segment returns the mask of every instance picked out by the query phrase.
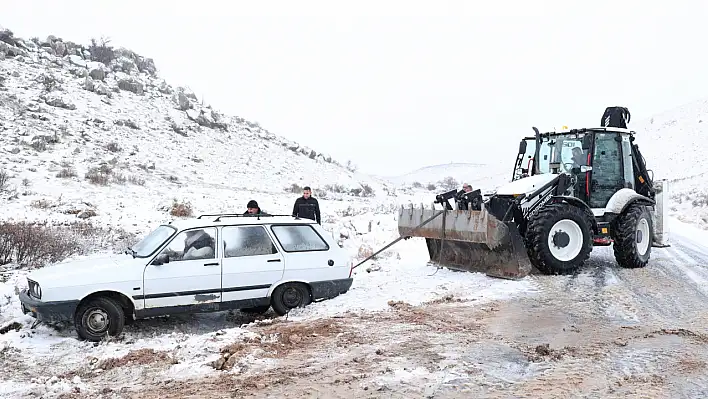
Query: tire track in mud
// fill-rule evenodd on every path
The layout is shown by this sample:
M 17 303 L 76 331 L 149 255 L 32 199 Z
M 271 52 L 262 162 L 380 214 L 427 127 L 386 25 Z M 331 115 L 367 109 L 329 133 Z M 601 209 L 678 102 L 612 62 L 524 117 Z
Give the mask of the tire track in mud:
M 548 304 L 560 307 L 567 313 L 570 319 L 579 321 L 591 317 L 625 325 L 638 323 L 636 301 L 624 286 L 622 280 L 618 277 L 613 255 L 601 252 L 606 252 L 606 248 L 597 248 L 587 263 L 577 272 L 568 276 L 533 276 L 536 283 L 545 294 L 545 300 Z

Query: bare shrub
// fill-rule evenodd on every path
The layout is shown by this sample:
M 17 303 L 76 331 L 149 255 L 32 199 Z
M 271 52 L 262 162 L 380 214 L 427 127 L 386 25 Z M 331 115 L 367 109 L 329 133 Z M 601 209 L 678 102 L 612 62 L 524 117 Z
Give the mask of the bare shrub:
M 193 215 L 193 211 L 192 206 L 189 202 L 178 202 L 175 198 L 170 211 L 170 215 L 178 217 L 189 217 Z
M 114 183 L 122 185 L 126 183 L 127 179 L 123 174 L 115 174 L 112 176 L 112 180 Z
M 40 267 L 47 262 L 58 262 L 70 256 L 87 254 L 99 249 L 110 249 L 123 251 L 136 241 L 136 235 L 122 230 L 111 228 L 105 229 L 96 227 L 87 222 L 82 221 L 71 223 L 67 225 L 50 225 L 45 222 L 41 223 L 21 221 L 21 222 L 4 221 L 0 223 L 0 265 L 14 262 L 22 266 L 30 268 Z
M 61 90 L 60 82 L 57 79 L 54 75 L 48 74 L 43 74 L 40 79 L 41 79 L 43 85 L 46 92 L 50 92 L 56 90 Z
M 110 151 L 111 152 L 119 152 L 123 149 L 115 142 L 110 142 L 112 143 L 109 143 L 105 146 L 106 150 Z
M 112 174 L 112 168 L 108 165 L 103 164 L 99 167 L 90 168 L 85 177 L 90 183 L 98 185 L 108 185 Z
M 10 177 L 8 172 L 7 171 L 3 169 L 4 170 L 0 170 L 0 192 L 3 192 L 7 190 L 9 185 L 9 181 Z
M 52 207 L 52 202 L 46 199 L 39 199 L 37 200 L 33 200 L 30 204 L 31 207 L 41 209 L 47 209 Z
M 30 147 L 34 149 L 39 152 L 41 152 L 46 151 L 47 147 L 47 141 L 43 139 L 38 139 L 35 137 L 30 145 Z
M 335 193 L 347 193 L 349 190 L 344 186 L 339 184 L 335 184 L 333 185 L 326 185 L 324 186 L 324 190 Z
M 101 38 L 100 43 L 95 39 L 91 38 L 91 43 L 88 48 L 90 55 L 91 60 L 100 62 L 109 67 L 111 61 L 116 58 L 114 48 L 108 45 L 111 39 Z
M 448 176 L 439 182 L 441 189 L 446 190 L 452 190 L 458 187 L 460 185 L 459 184 L 456 179 L 455 180 L 452 176 Z
M 77 173 L 75 169 L 71 166 L 67 166 L 69 167 L 64 167 L 57 173 L 56 177 L 61 178 L 68 178 L 77 177 Z
M 362 190 L 363 188 L 362 196 L 367 197 L 369 197 L 373 195 L 374 191 L 372 187 L 367 184 L 363 183 L 365 184 L 362 184 Z
M 303 187 L 302 187 L 296 183 L 293 183 L 291 186 L 285 189 L 286 192 L 295 193 L 300 193 L 303 191 Z
M 360 260 L 366 259 L 374 254 L 373 248 L 370 245 L 366 244 L 362 244 L 359 248 L 357 252 L 357 258 Z
M 78 245 L 72 237 L 56 227 L 29 223 L 24 221 L 15 223 L 4 222 L 0 223 L 0 264 L 6 264 L 12 261 L 22 265 L 33 265 L 40 266 L 46 262 L 57 262 L 79 251 Z
M 424 186 L 421 183 L 416 181 L 412 185 L 413 188 L 421 188 Z
M 430 183 L 426 185 L 426 189 L 430 191 L 436 190 L 437 189 L 436 185 L 435 185 L 431 183 Z
M 130 176 L 127 181 L 134 185 L 143 186 L 145 185 L 145 180 L 137 176 Z

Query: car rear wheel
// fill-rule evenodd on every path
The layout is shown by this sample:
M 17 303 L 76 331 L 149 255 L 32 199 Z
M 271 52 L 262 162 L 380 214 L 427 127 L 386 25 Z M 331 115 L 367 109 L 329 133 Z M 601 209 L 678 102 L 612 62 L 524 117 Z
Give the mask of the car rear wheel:
M 273 309 L 278 315 L 282 316 L 288 313 L 291 309 L 299 307 L 304 307 L 312 302 L 310 291 L 306 285 L 301 283 L 287 283 L 275 288 L 271 297 L 271 302 Z

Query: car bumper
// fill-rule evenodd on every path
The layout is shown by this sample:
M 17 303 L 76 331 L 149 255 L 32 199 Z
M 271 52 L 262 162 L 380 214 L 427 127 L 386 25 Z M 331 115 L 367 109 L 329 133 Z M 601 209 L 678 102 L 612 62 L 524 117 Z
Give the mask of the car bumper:
M 60 301 L 44 302 L 35 299 L 29 296 L 27 290 L 23 290 L 19 295 L 22 310 L 24 314 L 30 314 L 38 320 L 44 322 L 51 323 L 73 321 L 74 314 L 78 305 L 79 301 Z
M 330 280 L 326 281 L 312 282 L 310 283 L 312 290 L 313 299 L 315 300 L 332 298 L 347 292 L 350 288 L 353 282 L 353 278 L 348 278 L 346 279 Z

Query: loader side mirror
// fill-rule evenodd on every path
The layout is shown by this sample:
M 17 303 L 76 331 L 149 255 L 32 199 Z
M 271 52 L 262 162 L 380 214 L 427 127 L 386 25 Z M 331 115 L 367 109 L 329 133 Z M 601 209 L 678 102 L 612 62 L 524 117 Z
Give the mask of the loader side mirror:
M 519 150 L 518 154 L 525 154 L 526 152 L 527 146 L 527 142 L 524 140 L 522 140 L 519 145 Z

